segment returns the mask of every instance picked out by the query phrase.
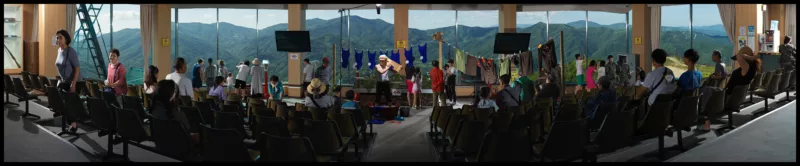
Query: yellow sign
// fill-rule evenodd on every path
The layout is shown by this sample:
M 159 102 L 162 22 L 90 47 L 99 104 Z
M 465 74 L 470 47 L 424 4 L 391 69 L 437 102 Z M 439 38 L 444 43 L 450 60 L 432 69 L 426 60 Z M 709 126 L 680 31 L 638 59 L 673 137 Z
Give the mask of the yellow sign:
M 642 43 L 642 38 L 640 37 L 635 37 L 634 39 L 634 43 L 637 45 L 641 45 Z
M 397 39 L 395 48 L 406 48 L 407 44 L 407 40 L 398 40 Z
M 161 42 L 162 44 L 162 46 L 169 46 L 170 43 L 169 38 L 162 38 Z
M 520 77 L 519 74 L 519 68 L 513 68 L 511 75 L 511 79 L 514 80 L 515 80 Z

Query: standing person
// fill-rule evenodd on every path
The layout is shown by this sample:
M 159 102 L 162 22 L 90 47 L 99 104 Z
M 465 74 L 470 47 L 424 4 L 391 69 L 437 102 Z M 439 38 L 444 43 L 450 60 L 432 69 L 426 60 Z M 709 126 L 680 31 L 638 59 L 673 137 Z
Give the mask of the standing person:
M 394 71 L 389 69 L 392 66 L 389 66 L 387 61 L 390 61 L 388 57 L 384 54 L 382 54 L 379 58 L 379 64 L 376 64 L 375 69 L 376 67 L 376 69 L 380 75 L 380 79 L 378 81 L 376 85 L 376 101 L 380 101 L 382 95 L 386 98 L 386 102 L 391 104 L 392 100 L 391 97 L 390 83 L 390 79 L 391 75 Z
M 795 70 L 796 58 L 796 49 L 794 45 L 792 45 L 792 38 L 788 35 L 784 37 L 784 42 L 783 44 L 779 46 L 779 51 L 781 55 L 780 60 L 781 67 L 783 67 L 784 71 L 783 73 L 793 74 L 791 73 Z M 788 86 L 791 88 L 794 88 L 796 84 L 794 80 L 789 82 L 793 84 Z M 790 78 L 793 79 L 797 79 L 794 76 Z
M 667 53 L 662 49 L 657 49 L 652 52 L 651 56 L 653 65 L 656 69 L 647 74 L 644 82 L 644 86 L 648 88 L 650 91 L 648 99 L 648 106 L 653 104 L 659 94 L 672 94 L 675 89 L 674 79 L 674 75 L 672 71 L 664 66 L 667 58 Z
M 306 89 L 307 87 L 310 83 L 313 78 L 314 74 L 313 71 L 313 67 L 310 63 L 309 59 L 307 58 L 306 57 L 303 61 L 305 66 L 302 71 L 303 80 L 302 89 Z M 301 93 L 301 98 L 305 98 L 306 94 L 307 93 Z
M 235 80 L 232 73 L 228 73 L 225 83 L 225 87 L 226 86 L 228 91 L 231 92 L 235 90 L 234 86 L 235 84 Z
M 435 60 L 432 63 L 433 67 L 430 71 L 431 82 L 432 86 L 434 104 L 434 108 L 440 106 L 439 102 L 442 102 L 442 106 L 446 105 L 447 102 L 445 98 L 445 94 L 443 94 L 444 90 L 444 86 L 445 86 L 443 81 L 444 77 L 444 75 L 441 69 L 439 69 L 439 62 Z
M 416 73 L 416 71 L 414 67 L 413 66 L 413 62 L 411 62 L 406 64 L 405 71 L 405 79 L 407 94 L 406 96 L 408 104 L 413 107 L 415 102 L 415 98 L 412 98 L 414 93 L 413 88 L 414 83 L 413 79 Z
M 145 77 L 143 82 L 145 94 L 150 95 L 154 95 L 156 91 L 156 85 L 158 81 L 157 79 L 157 75 L 159 71 L 158 68 L 152 65 L 151 64 L 148 68 L 148 73 Z
M 222 100 L 220 101 L 225 101 L 227 100 L 227 96 L 226 94 L 223 86 L 225 81 L 223 76 L 217 76 L 213 78 L 215 78 L 215 81 L 209 87 L 209 96 L 218 97 Z
M 606 62 L 604 60 L 600 60 L 599 65 L 598 69 L 597 67 L 597 72 L 598 76 L 595 80 L 595 82 L 598 82 L 599 78 L 606 76 Z
M 327 86 L 325 87 L 330 87 L 331 72 L 331 68 L 329 66 L 329 59 L 326 57 L 322 59 L 322 66 L 318 67 L 316 73 L 316 78 L 321 79 L 319 80 Z M 323 94 L 327 94 L 329 92 L 325 91 L 324 90 Z
M 581 55 L 580 54 L 576 54 L 575 56 L 576 60 L 576 78 L 578 86 L 577 87 L 575 92 L 573 93 L 576 93 L 582 90 L 586 85 L 585 80 L 584 81 L 585 77 L 583 74 L 584 73 L 583 68 L 583 63 L 584 61 Z
M 605 75 L 603 76 L 609 77 L 610 82 L 612 82 L 612 83 L 609 89 L 615 89 L 615 86 L 618 82 L 617 74 L 618 76 L 618 66 L 615 62 L 614 64 L 614 56 L 612 55 L 608 55 L 607 58 L 608 61 L 607 62 L 605 65 L 604 69 L 605 71 Z
M 246 87 L 246 83 L 247 77 L 250 73 L 250 63 L 249 61 L 245 61 L 236 66 L 238 69 L 238 71 L 235 82 L 235 88 L 237 89 L 236 94 L 240 96 L 242 96 L 246 93 L 244 93 L 244 88 Z
M 413 92 L 412 90 L 413 98 L 413 104 L 418 110 L 420 107 L 419 102 L 419 98 L 418 98 L 421 92 L 421 84 L 422 80 L 421 71 L 419 67 L 416 67 L 415 70 L 414 76 L 412 77 L 413 87 L 412 86 Z
M 687 65 L 687 71 L 681 74 L 678 81 L 678 86 L 682 89 L 681 93 L 690 93 L 701 86 L 700 83 L 702 79 L 702 73 L 695 68 L 696 63 L 700 58 L 697 52 L 693 48 L 685 51 L 683 58 L 684 65 Z
M 107 78 L 104 82 L 104 86 L 111 89 L 106 89 L 113 91 L 116 96 L 126 95 L 127 93 L 126 70 L 124 65 L 119 62 L 119 50 L 115 48 L 110 51 L 108 69 Z M 117 100 L 122 100 L 118 96 Z
M 455 91 L 456 81 L 456 75 L 457 71 L 455 66 L 454 64 L 454 60 L 450 59 L 449 58 L 448 63 L 449 67 L 446 72 L 447 74 L 447 83 L 446 81 L 447 88 L 446 90 L 447 98 L 451 100 L 451 103 L 455 104 L 456 102 L 456 95 Z
M 590 91 L 596 87 L 596 85 L 593 76 L 596 69 L 596 62 L 595 60 L 591 60 L 589 63 L 589 66 L 585 74 L 586 86 L 587 91 Z
M 251 97 L 258 98 L 262 98 L 263 94 L 263 90 L 264 76 L 264 71 L 263 67 L 259 65 L 259 61 L 258 58 L 254 58 L 251 69 L 249 74 L 251 78 L 251 83 L 250 81 L 251 92 L 250 90 Z
M 228 69 L 225 66 L 225 64 L 223 60 L 219 60 L 218 62 L 217 71 L 217 76 L 227 77 L 227 76 L 229 73 Z
M 217 86 L 215 84 L 215 77 L 219 75 L 217 67 L 213 62 L 212 58 L 208 58 L 208 64 L 205 68 L 204 72 L 205 76 L 204 80 L 206 84 L 206 88 L 207 87 Z
M 57 86 L 59 90 L 67 92 L 76 93 L 83 92 L 86 86 L 82 76 L 80 73 L 80 64 L 76 50 L 69 46 L 71 43 L 71 39 L 69 33 L 65 30 L 61 29 L 56 32 L 57 38 L 56 42 L 58 46 L 58 53 L 55 65 L 61 79 L 58 80 Z M 77 131 L 77 123 L 71 119 L 67 119 L 68 121 L 72 121 L 69 131 L 73 133 Z
M 193 66 L 193 76 L 191 80 L 192 82 L 192 86 L 194 89 L 194 91 L 198 91 L 198 89 L 202 87 L 202 85 L 205 80 L 204 78 L 205 76 L 203 71 L 204 67 L 203 61 L 202 59 L 198 59 L 197 63 Z
M 268 88 L 268 92 L 270 95 L 269 99 L 278 103 L 281 101 L 284 93 L 283 85 L 282 84 L 279 80 L 278 76 L 274 75 L 273 74 L 270 78 L 270 80 Z
M 194 90 L 192 86 L 193 81 L 189 79 L 185 74 L 187 67 L 185 59 L 181 57 L 178 57 L 175 62 L 173 67 L 175 71 L 171 73 L 166 76 L 166 80 L 170 80 L 174 82 L 178 87 L 177 88 L 179 92 L 178 95 L 181 96 L 190 97 L 194 94 Z

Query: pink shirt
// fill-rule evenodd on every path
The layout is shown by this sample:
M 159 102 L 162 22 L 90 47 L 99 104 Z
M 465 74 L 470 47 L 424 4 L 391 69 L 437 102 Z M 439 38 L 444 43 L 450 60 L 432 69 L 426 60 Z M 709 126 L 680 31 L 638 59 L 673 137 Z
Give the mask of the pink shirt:
M 111 64 L 108 65 L 108 74 L 107 78 L 108 84 L 110 84 L 116 82 L 120 82 L 122 83 L 114 87 L 113 88 L 117 96 L 124 95 L 127 93 L 126 71 L 125 67 L 121 63 L 117 63 L 117 65 Z
M 594 70 L 595 72 L 595 68 L 594 66 L 590 66 L 589 68 L 588 66 L 587 72 L 585 74 L 585 79 L 587 88 L 592 89 L 594 89 L 596 86 L 595 82 L 593 78 Z

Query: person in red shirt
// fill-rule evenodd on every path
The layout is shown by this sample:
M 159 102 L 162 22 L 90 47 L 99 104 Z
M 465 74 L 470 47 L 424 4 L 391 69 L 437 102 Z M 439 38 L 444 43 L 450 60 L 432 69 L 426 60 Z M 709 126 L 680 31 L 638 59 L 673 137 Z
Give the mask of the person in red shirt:
M 439 62 L 437 61 L 432 61 L 433 68 L 430 71 L 430 75 L 434 100 L 434 106 L 439 106 L 439 102 L 435 100 L 438 99 L 442 102 L 442 105 L 446 105 L 446 102 L 445 97 L 443 92 L 444 90 L 444 80 L 443 82 L 444 77 L 443 72 L 439 67 Z

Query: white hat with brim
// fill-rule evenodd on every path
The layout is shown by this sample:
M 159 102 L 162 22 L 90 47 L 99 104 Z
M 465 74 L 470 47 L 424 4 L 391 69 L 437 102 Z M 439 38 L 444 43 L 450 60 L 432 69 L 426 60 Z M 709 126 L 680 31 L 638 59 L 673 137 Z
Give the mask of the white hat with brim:
M 319 79 L 316 78 L 312 79 L 312 80 L 307 88 L 307 92 L 311 94 L 314 94 L 313 89 L 318 88 L 320 89 L 319 93 L 322 93 L 326 91 L 327 89 L 326 84 L 322 83 Z
M 379 60 L 385 60 L 389 58 L 384 54 L 383 54 L 379 56 Z

